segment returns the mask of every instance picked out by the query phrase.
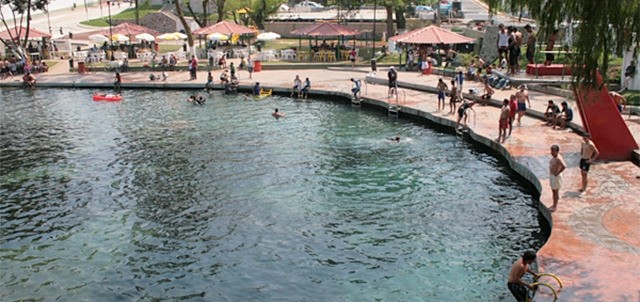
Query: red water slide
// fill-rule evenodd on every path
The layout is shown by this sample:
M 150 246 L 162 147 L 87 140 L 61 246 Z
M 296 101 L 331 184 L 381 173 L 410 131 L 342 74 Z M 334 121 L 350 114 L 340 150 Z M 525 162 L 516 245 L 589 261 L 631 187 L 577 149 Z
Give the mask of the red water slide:
M 590 133 L 592 140 L 600 151 L 600 155 L 598 159 L 609 160 L 630 160 L 632 156 L 632 151 L 639 148 L 616 106 L 606 87 L 602 83 L 602 78 L 598 74 L 598 85 L 603 87 L 600 89 L 574 86 L 573 90 L 579 109 L 585 130 Z

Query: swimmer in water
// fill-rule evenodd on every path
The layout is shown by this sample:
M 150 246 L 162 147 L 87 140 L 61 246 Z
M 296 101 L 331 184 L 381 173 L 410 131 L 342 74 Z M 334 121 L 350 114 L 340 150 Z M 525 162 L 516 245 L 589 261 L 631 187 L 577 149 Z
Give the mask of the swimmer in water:
M 274 113 L 273 111 L 272 116 L 276 118 L 277 119 L 282 118 L 280 117 L 285 117 L 285 115 L 286 114 L 279 112 L 278 108 L 275 108 Z
M 387 140 L 394 142 L 400 142 L 400 136 L 397 136 L 393 137 L 388 137 Z

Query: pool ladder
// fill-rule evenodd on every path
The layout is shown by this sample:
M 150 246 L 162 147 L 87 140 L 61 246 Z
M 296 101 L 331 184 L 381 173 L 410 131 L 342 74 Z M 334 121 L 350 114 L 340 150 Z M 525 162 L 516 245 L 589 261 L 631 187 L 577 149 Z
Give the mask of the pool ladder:
M 388 95 L 388 115 L 391 116 L 398 118 L 401 107 L 399 103 L 399 91 L 396 87 L 395 100 L 395 102 L 392 102 L 393 98 L 392 95 Z M 404 100 L 405 103 L 406 101 L 406 92 L 402 89 Z

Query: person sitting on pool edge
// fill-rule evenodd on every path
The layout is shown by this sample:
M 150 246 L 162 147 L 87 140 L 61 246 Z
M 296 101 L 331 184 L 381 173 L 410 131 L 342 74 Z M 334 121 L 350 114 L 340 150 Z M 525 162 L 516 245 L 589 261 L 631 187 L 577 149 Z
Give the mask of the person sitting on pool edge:
M 361 80 L 353 78 L 349 79 L 354 83 L 354 87 L 351 90 L 353 94 L 354 99 L 358 99 L 358 95 L 360 91 L 361 87 Z
M 279 112 L 278 108 L 275 108 L 274 113 L 273 111 L 272 116 L 276 118 L 277 119 L 278 119 L 285 116 L 285 114 L 280 112 Z
M 30 72 L 26 72 L 24 76 L 23 77 L 23 84 L 26 86 L 24 87 L 35 88 L 36 86 L 36 79 Z
M 302 87 L 301 92 L 302 96 L 306 99 L 308 96 L 308 92 L 310 88 L 311 84 L 309 78 L 307 77 L 304 82 Z

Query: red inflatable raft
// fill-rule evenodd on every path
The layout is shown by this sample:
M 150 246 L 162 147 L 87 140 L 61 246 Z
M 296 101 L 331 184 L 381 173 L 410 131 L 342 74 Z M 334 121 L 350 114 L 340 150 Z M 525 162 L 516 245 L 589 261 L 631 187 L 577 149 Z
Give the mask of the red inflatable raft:
M 93 100 L 96 101 L 120 101 L 122 100 L 122 96 L 121 95 L 117 95 L 99 94 L 94 94 L 93 96 Z

